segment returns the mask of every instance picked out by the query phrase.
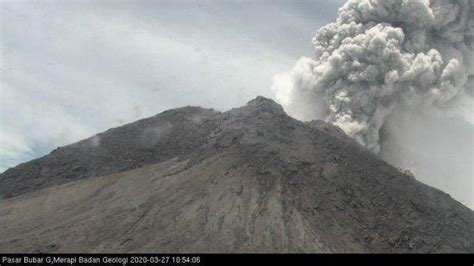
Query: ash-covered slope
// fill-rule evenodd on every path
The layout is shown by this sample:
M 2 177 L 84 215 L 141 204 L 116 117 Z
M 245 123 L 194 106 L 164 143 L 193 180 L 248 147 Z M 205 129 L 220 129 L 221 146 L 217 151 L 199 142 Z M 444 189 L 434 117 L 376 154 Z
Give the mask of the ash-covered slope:
M 0 198 L 7 198 L 22 194 L 53 185 L 93 176 L 100 176 L 140 167 L 144 165 L 160 162 L 178 156 L 182 157 L 195 152 L 207 141 L 209 135 L 217 126 L 217 119 L 219 112 L 198 107 L 184 107 L 179 109 L 169 110 L 155 116 L 137 121 L 127 125 L 111 129 L 87 139 L 68 146 L 58 148 L 46 156 L 17 166 L 9 169 L 0 175 Z
M 320 121 L 305 123 L 289 118 L 278 104 L 259 96 L 245 106 L 222 113 L 195 107 L 188 107 L 167 111 L 156 116 L 104 132 L 95 137 L 59 149 L 44 157 L 16 167 L 0 175 L 0 193 L 4 199 L 0 203 L 0 252 L 32 251 L 51 252 L 359 252 L 474 252 L 474 213 L 445 193 L 425 185 L 381 160 L 345 136 L 340 129 Z

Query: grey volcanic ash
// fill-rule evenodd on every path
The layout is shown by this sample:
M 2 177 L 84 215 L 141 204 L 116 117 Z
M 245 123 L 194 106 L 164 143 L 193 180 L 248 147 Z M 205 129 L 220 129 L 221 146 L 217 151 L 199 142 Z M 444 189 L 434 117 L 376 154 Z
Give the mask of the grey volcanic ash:
M 472 125 L 474 70 L 473 62 L 474 6 L 472 1 L 410 0 L 349 0 L 339 11 L 337 21 L 321 28 L 313 39 L 314 58 L 302 57 L 291 71 L 275 76 L 273 87 L 276 97 L 290 115 L 303 120 L 322 119 L 340 127 L 350 136 L 375 153 L 379 153 L 383 142 L 380 132 L 382 127 L 397 130 L 390 135 L 410 135 L 414 128 L 419 128 L 417 121 L 420 117 L 434 121 L 459 120 Z M 464 125 L 450 130 L 442 139 L 448 141 L 457 135 L 453 133 L 466 128 L 471 131 L 460 134 L 468 137 L 464 140 L 468 149 L 455 156 L 472 159 L 473 129 Z M 400 160 L 408 154 L 396 154 L 395 147 L 384 145 L 385 150 L 382 154 L 390 154 L 391 162 L 406 166 L 406 161 Z M 463 181 L 461 186 L 472 185 L 473 168 L 463 163 L 452 166 L 453 170 L 459 167 L 467 169 L 467 175 L 460 177 Z M 434 140 L 425 147 L 437 144 L 440 138 L 429 138 Z M 433 158 L 428 157 L 424 159 L 432 162 L 427 165 L 434 164 Z M 412 118 L 400 120 L 400 116 Z M 474 204 L 473 198 L 467 200 Z

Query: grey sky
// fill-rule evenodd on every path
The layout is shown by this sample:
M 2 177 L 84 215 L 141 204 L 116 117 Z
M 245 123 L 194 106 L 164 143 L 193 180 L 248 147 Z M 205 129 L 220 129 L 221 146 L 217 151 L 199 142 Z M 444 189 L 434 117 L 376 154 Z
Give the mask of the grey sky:
M 112 127 L 121 125 L 172 108 L 187 105 L 198 105 L 223 110 L 238 106 L 258 95 L 274 97 L 270 89 L 274 74 L 290 69 L 300 56 L 311 55 L 310 40 L 319 27 L 335 19 L 337 9 L 344 1 L 315 0 L 311 1 L 133 1 L 31 1 L 2 0 L 1 5 L 0 139 L 0 171 L 17 164 L 46 154 L 57 146 L 68 144 Z

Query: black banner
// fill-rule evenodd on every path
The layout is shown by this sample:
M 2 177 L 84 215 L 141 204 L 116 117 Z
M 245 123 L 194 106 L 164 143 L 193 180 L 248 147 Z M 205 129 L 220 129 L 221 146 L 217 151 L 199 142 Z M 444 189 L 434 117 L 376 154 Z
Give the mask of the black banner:
M 0 254 L 0 266 L 7 265 L 197 265 L 247 265 L 251 264 L 262 265 L 273 265 L 271 264 L 284 265 L 383 265 L 385 266 L 394 265 L 459 265 L 474 266 L 474 254 Z

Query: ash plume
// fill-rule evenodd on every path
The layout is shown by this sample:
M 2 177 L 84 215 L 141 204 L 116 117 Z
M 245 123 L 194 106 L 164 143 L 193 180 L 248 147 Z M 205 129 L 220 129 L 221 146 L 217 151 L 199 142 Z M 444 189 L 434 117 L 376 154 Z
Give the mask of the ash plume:
M 473 43 L 474 27 L 474 3 L 470 0 L 350 0 L 339 9 L 337 21 L 321 28 L 313 39 L 314 58 L 302 57 L 291 71 L 275 76 L 273 87 L 277 99 L 289 114 L 302 120 L 322 119 L 341 127 L 347 134 L 372 151 L 378 153 L 380 149 L 380 132 L 382 127 L 395 111 L 400 110 L 416 113 L 423 112 L 434 112 L 455 106 L 461 98 L 472 97 L 474 84 L 474 47 Z

